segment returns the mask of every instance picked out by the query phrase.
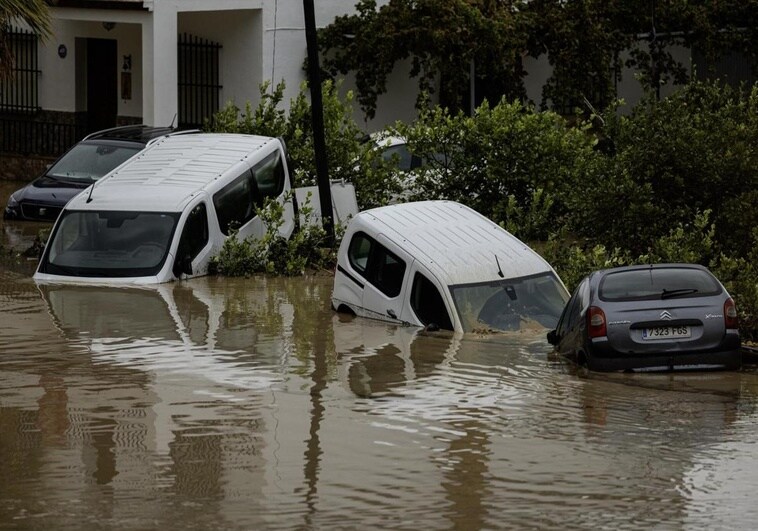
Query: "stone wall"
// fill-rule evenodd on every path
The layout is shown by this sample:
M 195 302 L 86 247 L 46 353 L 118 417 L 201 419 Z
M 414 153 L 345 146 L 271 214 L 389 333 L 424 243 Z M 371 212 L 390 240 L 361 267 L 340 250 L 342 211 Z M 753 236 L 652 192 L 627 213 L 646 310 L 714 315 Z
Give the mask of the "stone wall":
M 8 180 L 29 181 L 41 174 L 48 165 L 86 135 L 86 113 L 71 113 L 48 111 L 41 111 L 32 115 L 0 115 L 0 134 L 2 138 L 0 145 L 0 180 Z M 139 124 L 143 121 L 140 117 L 118 116 L 117 126 Z
M 55 160 L 55 157 L 29 156 L 25 156 L 9 154 L 0 154 L 0 180 L 6 181 L 13 180 L 23 182 L 28 182 L 41 174 L 46 168 L 50 164 Z

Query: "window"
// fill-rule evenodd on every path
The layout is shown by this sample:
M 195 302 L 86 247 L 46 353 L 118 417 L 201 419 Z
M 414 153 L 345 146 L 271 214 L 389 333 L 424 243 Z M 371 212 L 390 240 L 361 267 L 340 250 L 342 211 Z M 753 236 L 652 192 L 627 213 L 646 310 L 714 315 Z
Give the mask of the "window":
M 557 278 L 551 271 L 530 276 L 480 283 L 456 285 L 450 288 L 464 331 L 468 332 L 484 326 L 492 329 L 509 331 L 521 329 L 522 325 L 530 326 L 535 323 L 547 328 L 554 328 L 567 301 L 567 294 Z
M 353 269 L 361 274 L 367 281 L 389 297 L 393 298 L 399 295 L 402 287 L 406 266 L 405 262 L 365 233 L 359 232 L 353 236 L 348 249 L 348 259 Z
M 577 323 L 581 317 L 582 311 L 586 305 L 588 291 L 586 288 L 589 282 L 585 280 L 578 288 L 575 296 L 572 301 L 568 318 L 568 324 L 567 322 L 568 329 L 572 329 Z
M 607 274 L 600 284 L 599 297 L 605 301 L 663 300 L 675 297 L 679 298 L 715 295 L 721 293 L 721 287 L 710 273 L 701 269 L 682 267 L 661 267 L 629 270 L 616 272 Z
M 126 277 L 157 275 L 162 268 L 167 256 L 179 214 L 129 211 L 65 211 L 51 238 L 41 270 L 45 273 L 70 276 Z
M 357 233 L 351 241 L 348 251 L 348 258 L 351 265 L 355 270 L 361 273 L 365 273 L 368 263 L 369 254 L 371 247 L 372 240 L 362 233 Z
M 181 262 L 187 257 L 192 260 L 204 249 L 209 240 L 209 236 L 207 212 L 205 204 L 201 203 L 194 208 L 187 217 L 178 247 L 176 259 L 173 269 L 174 274 L 178 279 L 181 274 Z
M 381 291 L 389 297 L 396 297 L 401 292 L 405 269 L 405 264 L 401 259 L 379 244 L 374 241 L 374 254 L 375 258 L 372 264 L 372 268 L 375 273 L 372 283 Z
M 255 216 L 255 206 L 261 202 L 256 183 L 250 171 L 246 171 L 246 172 L 212 196 L 221 231 L 224 235 L 229 235 L 231 231 L 240 227 Z
M 260 194 L 259 201 L 259 206 L 261 206 L 264 198 L 269 197 L 274 198 L 281 194 L 284 186 L 285 176 L 284 167 L 281 152 L 278 150 L 268 156 L 260 163 L 254 167 L 252 171 Z
M 416 272 L 414 278 L 411 293 L 411 308 L 423 325 L 436 324 L 439 328 L 447 330 L 453 330 L 453 326 L 446 308 L 445 303 L 439 291 L 435 285 L 421 273 Z
M 58 180 L 78 182 L 88 184 L 97 180 L 142 150 L 141 146 L 131 146 L 94 142 L 81 142 L 73 147 L 48 170 L 47 175 Z

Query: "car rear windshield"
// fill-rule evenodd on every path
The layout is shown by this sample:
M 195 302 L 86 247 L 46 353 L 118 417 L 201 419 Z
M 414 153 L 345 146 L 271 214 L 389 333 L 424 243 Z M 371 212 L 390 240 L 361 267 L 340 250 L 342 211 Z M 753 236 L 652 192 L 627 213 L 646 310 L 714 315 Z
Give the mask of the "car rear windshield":
M 602 280 L 599 287 L 599 296 L 601 300 L 612 301 L 653 300 L 707 296 L 720 294 L 722 289 L 720 285 L 710 273 L 701 269 L 673 267 L 669 268 L 661 268 L 639 269 L 609 273 Z
M 133 212 L 123 211 L 64 211 L 47 248 L 40 271 L 44 273 L 67 276 L 102 277 L 129 277 L 152 276 L 159 273 L 166 259 L 180 213 Z

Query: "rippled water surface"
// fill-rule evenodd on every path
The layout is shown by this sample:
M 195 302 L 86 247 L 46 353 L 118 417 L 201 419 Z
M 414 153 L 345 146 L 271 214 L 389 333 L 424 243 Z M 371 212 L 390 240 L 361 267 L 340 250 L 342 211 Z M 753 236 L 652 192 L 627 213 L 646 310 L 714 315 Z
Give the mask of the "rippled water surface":
M 331 277 L 226 279 L 208 278 L 144 289 L 116 289 L 35 284 L 31 279 L 33 261 L 5 259 L 0 268 L 0 528 L 236 529 L 353 528 L 445 529 L 510 528 L 639 528 L 726 529 L 754 527 L 757 516 L 758 452 L 756 445 L 758 377 L 749 367 L 740 372 L 663 375 L 588 375 L 551 356 L 543 334 L 476 336 L 425 335 L 416 330 L 335 315 L 330 309 Z M 31 241 L 37 230 L 21 223 L 3 223 L 4 241 Z

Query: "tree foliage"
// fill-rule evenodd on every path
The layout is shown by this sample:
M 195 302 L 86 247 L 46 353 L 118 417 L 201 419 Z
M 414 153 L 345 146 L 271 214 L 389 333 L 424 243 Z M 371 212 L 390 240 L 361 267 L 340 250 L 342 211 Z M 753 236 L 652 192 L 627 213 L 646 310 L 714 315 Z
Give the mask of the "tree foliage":
M 438 94 L 440 104 L 453 110 L 465 109 L 470 85 L 471 63 L 475 65 L 478 99 L 485 97 L 494 105 L 503 95 L 509 100 L 524 97 L 524 71 L 522 61 L 526 55 L 536 58 L 546 56 L 554 70 L 544 88 L 541 104 L 567 110 L 586 99 L 602 107 L 614 101 L 615 83 L 623 66 L 631 68 L 645 89 L 656 94 L 661 85 L 670 82 L 681 84 L 687 81 L 687 66 L 678 62 L 673 52 L 678 45 L 697 49 L 706 59 L 706 71 L 723 52 L 740 51 L 755 63 L 758 53 L 755 43 L 758 30 L 758 0 L 517 0 L 392 0 L 378 8 L 375 0 L 359 0 L 356 14 L 339 17 L 321 32 L 320 45 L 325 56 L 324 67 L 330 75 L 354 73 L 358 93 L 358 102 L 369 117 L 374 116 L 378 96 L 386 91 L 388 77 L 400 62 L 410 60 L 410 76 L 418 78 L 419 91 Z
M 469 83 L 468 73 L 473 60 L 479 74 L 499 81 L 502 93 L 511 98 L 523 95 L 521 53 L 526 44 L 525 35 L 517 23 L 515 7 L 519 0 L 486 0 L 480 1 L 458 0 L 392 0 L 377 10 L 376 0 L 360 0 L 356 6 L 357 14 L 339 17 L 329 26 L 323 29 L 319 37 L 322 49 L 327 52 L 322 64 L 329 74 L 355 72 L 359 103 L 370 117 L 374 114 L 377 96 L 385 92 L 387 79 L 397 62 L 410 60 L 410 76 L 418 79 L 421 93 L 438 93 L 440 102 L 453 109 L 462 108 Z

